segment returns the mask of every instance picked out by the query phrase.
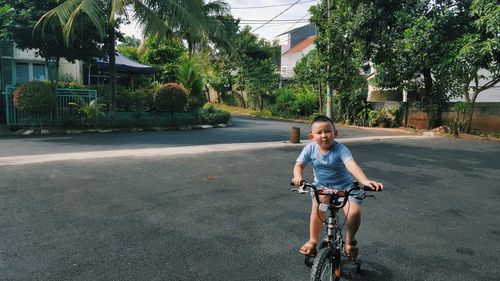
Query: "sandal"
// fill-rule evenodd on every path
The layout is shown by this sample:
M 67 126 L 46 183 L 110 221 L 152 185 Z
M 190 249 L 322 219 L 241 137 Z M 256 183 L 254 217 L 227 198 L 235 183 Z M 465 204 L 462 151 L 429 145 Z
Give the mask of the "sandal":
M 357 246 L 357 241 L 355 240 L 353 241 L 346 241 L 345 246 L 345 252 L 346 256 L 350 259 L 356 259 L 359 251 L 359 249 Z
M 299 252 L 307 256 L 314 255 L 316 248 L 317 242 L 309 241 L 308 240 L 305 244 L 300 247 Z

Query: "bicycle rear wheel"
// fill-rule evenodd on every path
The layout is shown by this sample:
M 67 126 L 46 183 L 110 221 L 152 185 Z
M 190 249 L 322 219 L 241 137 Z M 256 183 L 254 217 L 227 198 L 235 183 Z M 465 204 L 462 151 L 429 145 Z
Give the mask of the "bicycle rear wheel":
M 310 281 L 339 281 L 340 279 L 341 268 L 340 257 L 340 250 L 335 247 L 327 247 L 322 249 L 318 252 L 311 270 Z

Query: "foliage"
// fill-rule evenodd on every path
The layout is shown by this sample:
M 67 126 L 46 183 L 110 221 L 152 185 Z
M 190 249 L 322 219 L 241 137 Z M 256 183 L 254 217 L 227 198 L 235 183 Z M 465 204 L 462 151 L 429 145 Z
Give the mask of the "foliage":
M 153 66 L 156 70 L 156 80 L 162 83 L 174 82 L 176 79 L 177 66 L 187 55 L 187 50 L 180 41 L 174 40 L 161 40 L 156 36 L 145 39 L 144 46 L 140 47 L 139 54 L 140 62 Z
M 330 86 L 332 92 L 354 92 L 366 86 L 366 81 L 360 74 L 360 70 L 362 66 L 362 58 L 359 49 L 359 44 L 355 39 L 352 28 L 352 23 L 355 12 L 352 1 L 343 0 L 331 1 L 329 19 L 326 3 L 322 1 L 321 4 L 311 7 L 311 22 L 315 24 L 317 28 L 317 37 L 315 43 L 319 56 L 319 61 L 318 65 L 322 67 L 326 81 Z
M 117 108 L 126 111 L 135 111 L 137 112 L 148 111 L 152 109 L 154 105 L 154 90 L 150 87 L 140 87 L 142 88 L 130 89 L 125 89 L 121 91 L 117 94 Z
M 314 90 L 311 86 L 302 86 L 304 87 L 287 88 L 281 88 L 276 91 L 276 96 L 274 105 L 271 108 L 271 112 L 275 115 L 280 115 L 296 117 L 297 116 L 303 116 L 303 117 L 312 115 L 316 111 L 317 107 L 317 96 Z
M 12 20 L 0 27 L 0 34 L 4 34 L 9 39 L 14 41 L 17 48 L 22 50 L 33 49 L 36 55 L 46 59 L 47 65 L 49 68 L 49 80 L 57 80 L 57 69 L 60 56 L 71 62 L 75 61 L 76 59 L 89 60 L 102 54 L 97 35 L 92 32 L 84 32 L 78 39 L 71 42 L 71 44 L 66 44 L 63 38 L 61 25 L 57 23 L 53 23 L 52 27 L 44 33 L 39 29 L 34 29 L 37 22 L 43 14 L 57 6 L 59 1 L 55 0 L 26 0 L 22 1 L 6 0 L 4 2 L 10 3 L 11 9 Z M 80 24 L 82 29 L 89 28 L 89 21 L 82 21 Z
M 394 108 L 388 109 L 383 108 L 379 110 L 370 110 L 368 116 L 368 125 L 372 127 L 376 126 L 385 127 L 399 127 L 400 125 L 400 111 L 398 108 Z
M 466 132 L 467 128 L 468 114 L 470 104 L 465 102 L 456 102 L 452 107 L 452 109 L 455 113 L 455 119 L 449 124 L 451 133 L 455 135 L 456 137 L 459 133 L 463 133 Z
M 31 81 L 27 82 L 16 89 L 13 100 L 15 107 L 22 111 L 26 111 L 31 113 L 40 114 L 48 113 L 55 109 L 56 105 L 57 97 L 55 89 L 51 83 L 40 81 Z
M 235 62 L 234 68 L 238 68 L 238 73 L 236 79 L 239 89 L 247 91 L 251 98 L 258 100 L 260 109 L 263 110 L 263 100 L 265 96 L 269 94 L 277 84 L 278 76 L 276 73 L 276 63 L 280 55 L 280 50 L 276 42 L 271 43 L 263 39 L 259 40 L 257 36 L 251 32 L 250 27 L 247 26 L 237 34 L 236 45 L 239 54 L 238 58 Z
M 420 87 L 425 89 L 424 94 L 421 101 L 429 117 L 428 128 L 439 126 L 441 113 L 446 99 L 446 91 L 448 80 L 442 72 L 447 68 L 442 66 L 454 41 L 468 31 L 467 24 L 469 20 L 468 9 L 471 1 L 461 1 L 443 0 L 437 1 L 415 0 L 403 0 L 393 2 L 390 6 L 384 1 L 359 1 L 351 2 L 348 6 L 353 13 L 352 20 L 349 24 L 349 29 L 363 58 L 373 62 L 377 70 L 375 81 L 378 87 L 387 88 L 405 88 Z
M 168 83 L 163 85 L 154 93 L 154 103 L 158 111 L 177 112 L 184 111 L 186 108 L 188 100 L 187 94 L 187 90 L 183 87 L 176 83 Z
M 182 86 L 187 90 L 188 94 L 188 99 L 187 110 L 190 111 L 202 107 L 206 100 L 203 90 L 203 80 L 198 66 L 193 59 L 189 59 L 182 62 L 178 67 L 177 74 L 177 78 L 181 86 Z
M 347 93 L 345 92 L 334 95 L 332 101 L 332 116 L 335 122 L 338 122 L 350 124 L 366 124 L 367 122 L 366 118 L 369 111 L 370 105 L 366 102 L 367 96 L 366 88 L 363 90 L 359 90 L 353 93 Z
M 238 30 L 238 26 L 239 20 L 235 20 L 231 13 L 229 4 L 224 1 L 208 1 L 207 3 L 203 0 L 196 0 L 192 2 L 197 4 L 191 6 L 196 8 L 190 10 L 196 19 L 200 22 L 201 28 L 191 29 L 193 28 L 184 28 L 181 24 L 180 28 L 181 32 L 177 32 L 178 36 L 186 41 L 191 55 L 202 49 L 208 49 L 212 45 L 219 50 L 224 50 L 228 53 L 234 52 L 234 38 Z
M 197 111 L 197 119 L 200 124 L 206 124 L 215 125 L 223 123 L 227 123 L 231 117 L 230 113 L 226 111 L 217 109 L 211 104 L 206 104 L 205 106 Z
M 97 128 L 97 121 L 99 117 L 105 116 L 104 110 L 105 108 L 105 104 L 101 103 L 101 99 L 97 98 L 87 103 L 82 97 L 78 97 L 77 102 L 69 102 L 69 106 L 76 108 L 79 113 L 83 115 L 84 121 L 87 126 L 90 126 L 92 123 Z
M 467 32 L 453 42 L 449 51 L 441 68 L 443 75 L 442 79 L 447 81 L 445 88 L 452 96 L 463 98 L 468 104 L 466 112 L 463 115 L 468 117 L 463 120 L 465 128 L 463 130 L 470 133 L 475 101 L 480 93 L 496 85 L 500 80 L 500 32 L 500 8 L 497 1 L 493 0 L 473 0 L 468 12 L 469 17 L 467 21 L 464 25 Z

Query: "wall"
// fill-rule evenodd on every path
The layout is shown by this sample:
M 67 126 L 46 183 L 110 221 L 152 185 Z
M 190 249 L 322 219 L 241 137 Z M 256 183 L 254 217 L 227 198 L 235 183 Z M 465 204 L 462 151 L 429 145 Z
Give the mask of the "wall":
M 500 103 L 493 103 L 489 102 L 487 103 L 476 103 L 472 122 L 471 126 L 472 130 L 487 132 L 500 132 Z M 409 126 L 421 129 L 427 129 L 427 119 L 426 113 L 423 112 L 410 110 L 408 125 Z M 442 115 L 442 123 L 447 124 L 453 121 L 456 115 L 455 112 L 444 112 Z

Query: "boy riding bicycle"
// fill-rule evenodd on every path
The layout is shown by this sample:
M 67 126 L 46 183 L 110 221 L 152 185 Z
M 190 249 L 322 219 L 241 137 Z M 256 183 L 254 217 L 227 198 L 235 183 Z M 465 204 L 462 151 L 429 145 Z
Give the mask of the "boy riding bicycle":
M 367 186 L 376 191 L 383 190 L 383 184 L 375 181 L 369 180 L 353 158 L 351 153 L 347 147 L 334 140 L 338 133 L 332 120 L 326 116 L 320 115 L 315 118 L 311 124 L 311 131 L 310 136 L 314 141 L 305 146 L 297 159 L 296 163 L 293 170 L 294 177 L 292 180 L 295 186 L 299 187 L 303 179 L 303 171 L 305 167 L 309 162 L 313 162 L 314 182 L 315 185 L 346 190 L 352 186 L 353 182 L 351 175 L 362 185 Z M 350 195 L 348 201 L 343 210 L 347 218 L 347 229 L 345 241 L 346 243 L 345 247 L 346 255 L 350 258 L 356 258 L 358 253 L 357 243 L 355 236 L 361 221 L 361 205 L 362 197 L 355 193 Z M 300 249 L 300 253 L 306 255 L 310 255 L 314 254 L 316 246 L 319 240 L 323 221 L 324 212 L 319 210 L 317 201 L 312 199 L 312 205 L 310 219 L 310 238 Z

